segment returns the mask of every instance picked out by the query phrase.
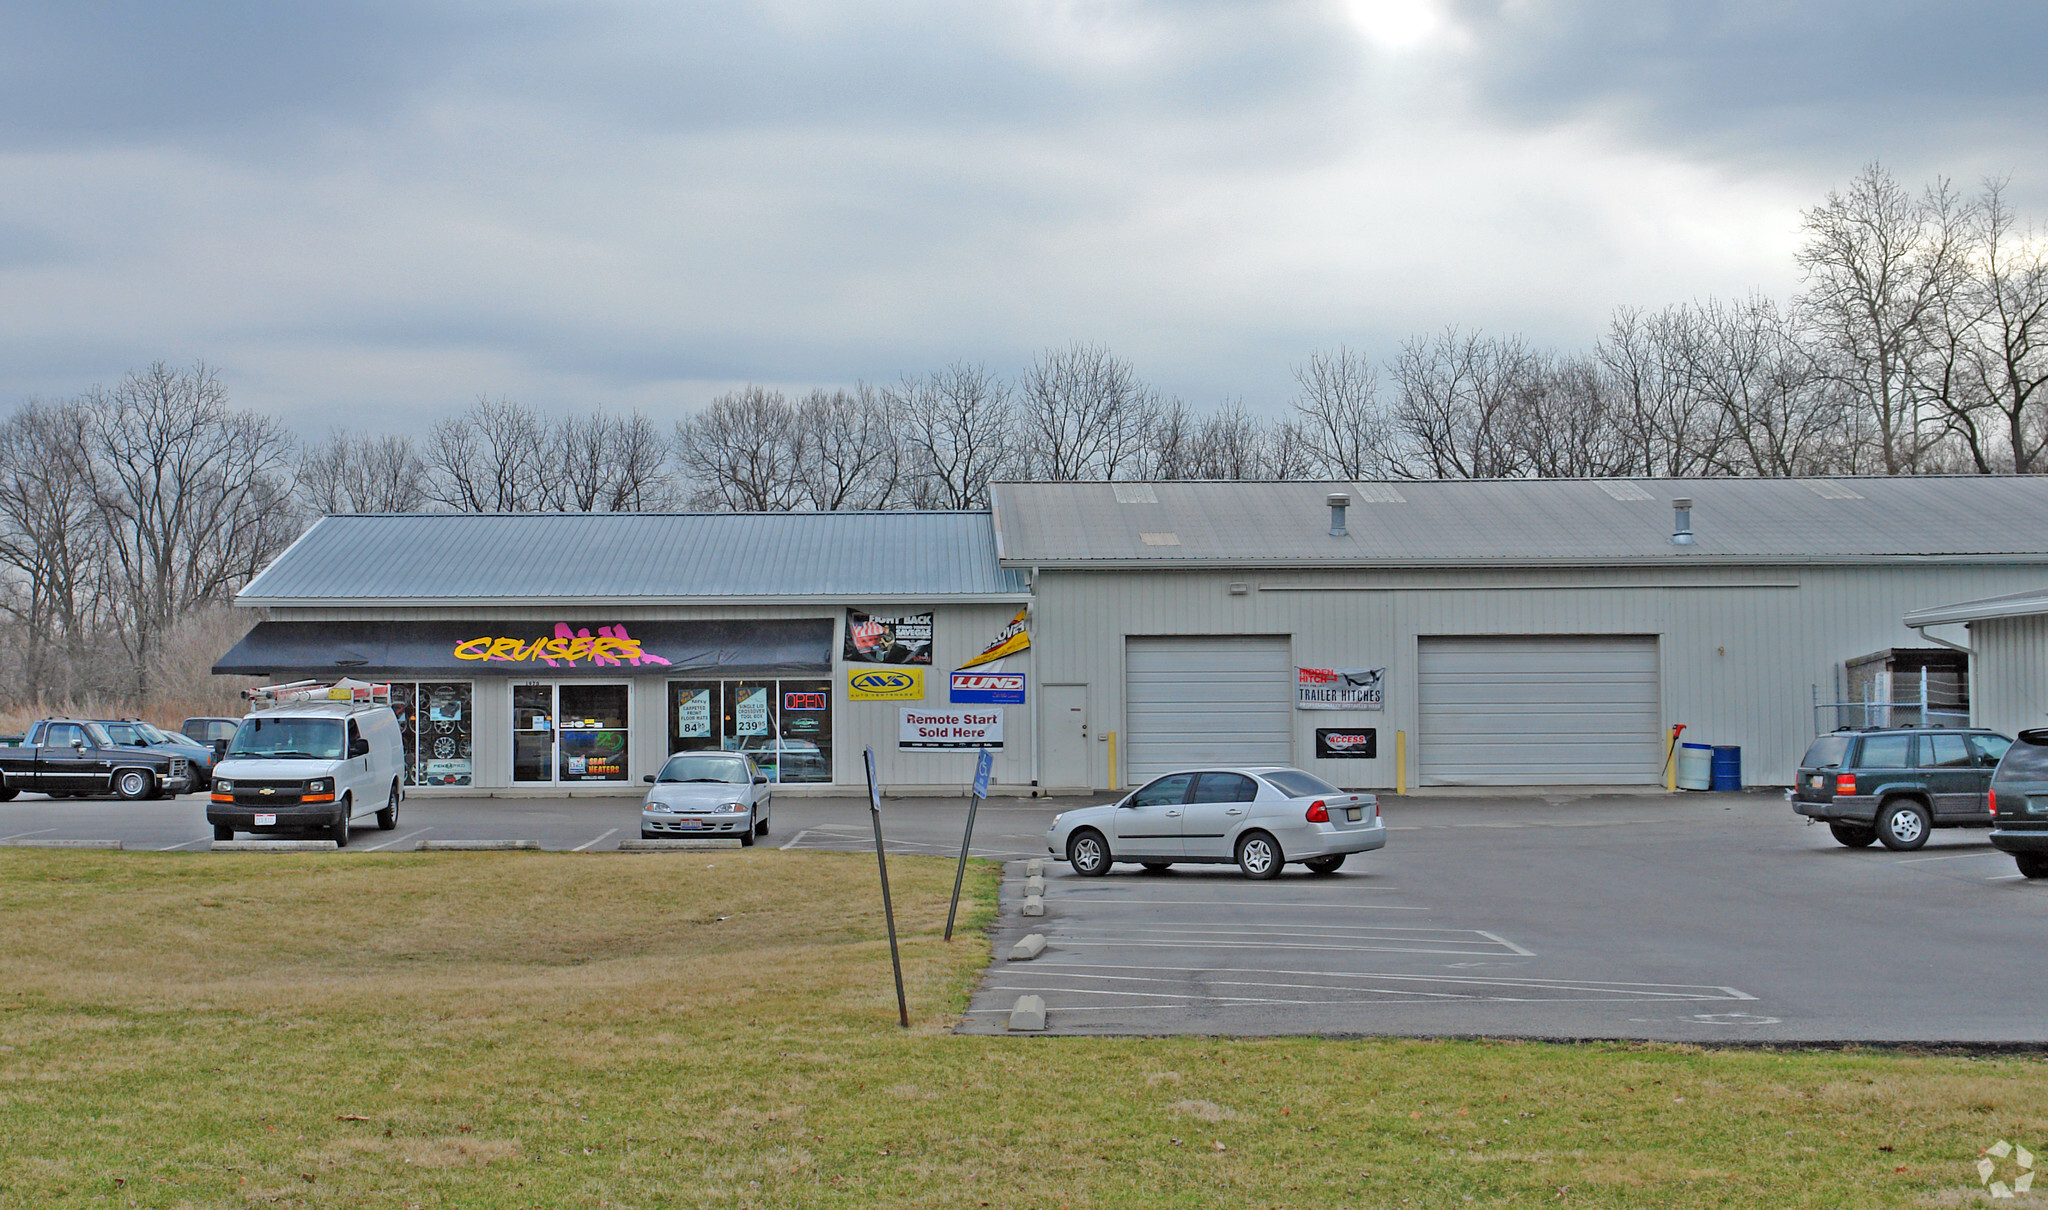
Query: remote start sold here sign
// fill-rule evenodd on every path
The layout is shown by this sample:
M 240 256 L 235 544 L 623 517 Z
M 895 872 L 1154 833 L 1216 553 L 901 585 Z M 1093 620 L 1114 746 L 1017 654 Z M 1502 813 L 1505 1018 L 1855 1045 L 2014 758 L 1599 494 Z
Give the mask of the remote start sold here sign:
M 1003 747 L 1003 710 L 999 708 L 961 709 L 922 709 L 902 708 L 898 749 L 954 750 L 999 749 Z

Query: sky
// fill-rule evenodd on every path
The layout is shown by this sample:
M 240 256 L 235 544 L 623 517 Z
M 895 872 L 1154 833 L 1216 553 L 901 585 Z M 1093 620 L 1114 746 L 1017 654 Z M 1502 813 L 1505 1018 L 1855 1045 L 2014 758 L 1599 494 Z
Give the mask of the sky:
M 309 437 L 336 425 L 412 433 L 486 395 L 561 413 L 600 407 L 672 419 L 745 382 L 793 390 L 890 380 L 965 359 L 1011 375 L 1041 349 L 1078 340 L 1107 345 L 1162 391 L 1202 409 L 1230 399 L 1271 415 L 1294 396 L 1293 366 L 1339 344 L 1387 357 L 1407 338 L 1454 324 L 1579 349 L 1597 338 L 1615 307 L 1798 289 L 1799 214 L 1875 160 L 1909 183 L 2005 176 L 2022 213 L 2048 219 L 2046 7 L 2035 0 L 1134 0 L 588 1 L 11 0 L 0 8 L 0 404 L 75 394 L 156 360 L 215 365 L 238 404 L 275 414 Z

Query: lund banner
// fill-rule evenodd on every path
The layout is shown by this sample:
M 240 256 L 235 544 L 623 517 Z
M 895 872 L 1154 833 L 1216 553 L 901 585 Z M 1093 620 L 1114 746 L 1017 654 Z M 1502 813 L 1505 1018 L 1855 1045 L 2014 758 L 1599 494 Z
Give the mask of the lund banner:
M 998 704 L 1021 705 L 1026 701 L 1026 674 L 983 671 L 978 672 L 958 671 L 951 674 L 949 686 L 949 701 L 953 704 Z
M 930 612 L 902 615 L 872 615 L 848 608 L 843 655 L 846 662 L 931 665 L 934 634 L 934 614 Z
M 1331 710 L 1382 710 L 1384 705 L 1383 692 L 1385 668 L 1363 669 L 1338 669 L 1297 667 L 1297 708 Z

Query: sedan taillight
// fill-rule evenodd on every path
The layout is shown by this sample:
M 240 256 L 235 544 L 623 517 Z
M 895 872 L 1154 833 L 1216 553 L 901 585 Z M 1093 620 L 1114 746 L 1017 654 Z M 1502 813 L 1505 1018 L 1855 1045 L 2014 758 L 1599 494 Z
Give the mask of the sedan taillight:
M 1837 776 L 1835 793 L 1839 795 L 1855 796 L 1857 792 L 1856 777 L 1852 774 L 1842 774 Z
M 1317 823 L 1327 823 L 1330 819 L 1325 802 L 1321 800 L 1315 800 L 1308 808 L 1305 814 L 1305 818 L 1308 822 Z

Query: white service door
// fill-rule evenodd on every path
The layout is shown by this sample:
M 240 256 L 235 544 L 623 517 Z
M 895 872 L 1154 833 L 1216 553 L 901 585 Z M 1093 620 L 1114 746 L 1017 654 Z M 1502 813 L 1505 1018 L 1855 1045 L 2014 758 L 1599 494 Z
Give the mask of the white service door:
M 1127 638 L 1124 757 L 1128 785 L 1138 785 L 1171 770 L 1215 766 L 1292 763 L 1292 675 L 1289 642 L 1285 637 L 1207 637 Z
M 1663 759 L 1658 681 L 1658 648 L 1655 636 L 1492 636 L 1486 637 L 1422 637 L 1418 645 L 1419 783 L 1426 785 L 1606 785 L 1657 784 Z

